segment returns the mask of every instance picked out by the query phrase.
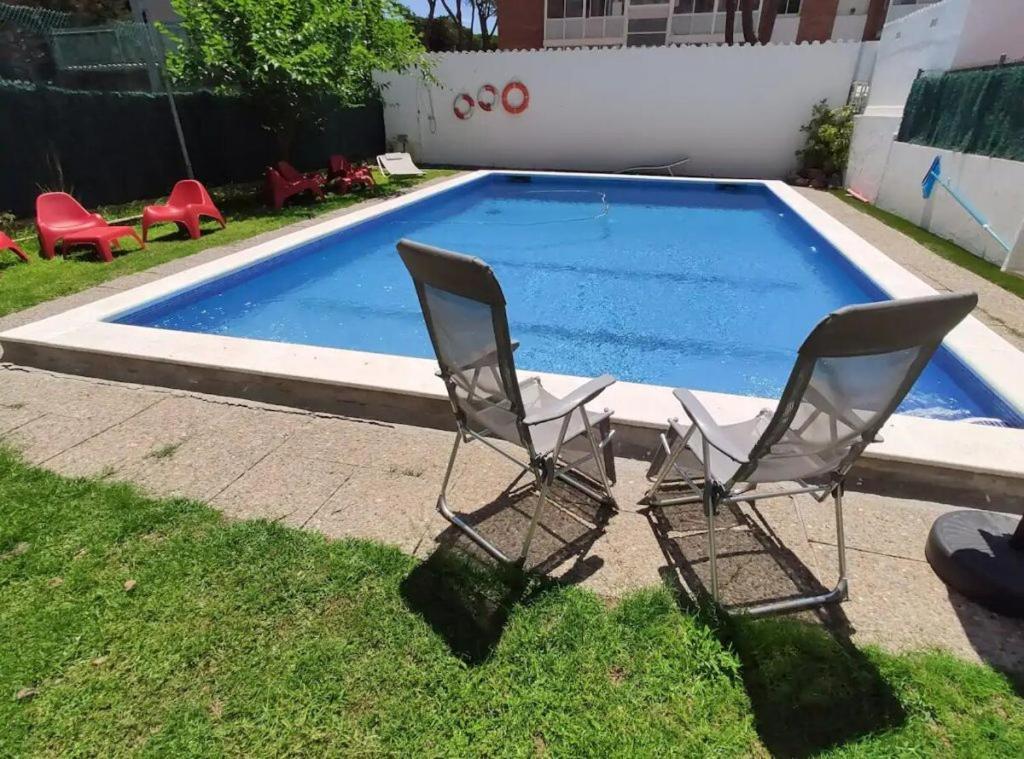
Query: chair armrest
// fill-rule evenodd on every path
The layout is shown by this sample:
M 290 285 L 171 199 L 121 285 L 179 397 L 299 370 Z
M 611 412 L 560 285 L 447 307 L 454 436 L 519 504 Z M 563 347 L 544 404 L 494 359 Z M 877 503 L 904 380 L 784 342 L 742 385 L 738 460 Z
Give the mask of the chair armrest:
M 691 392 L 686 389 L 678 388 L 673 393 L 696 428 L 708 442 L 712 446 L 737 463 L 747 463 L 750 451 L 739 449 L 723 432 L 718 424 L 707 410 Z
M 598 395 L 605 389 L 617 381 L 614 377 L 606 374 L 591 380 L 577 388 L 565 397 L 541 406 L 538 410 L 524 418 L 523 423 L 529 426 L 561 418 L 594 399 Z

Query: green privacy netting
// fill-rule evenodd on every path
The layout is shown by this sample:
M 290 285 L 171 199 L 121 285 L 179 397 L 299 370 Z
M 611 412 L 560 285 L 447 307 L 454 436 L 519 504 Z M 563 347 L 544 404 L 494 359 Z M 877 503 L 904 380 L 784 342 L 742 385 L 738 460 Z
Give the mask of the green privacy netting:
M 166 96 L 143 93 L 76 91 L 0 81 L 0 211 L 12 211 L 18 215 L 31 213 L 35 197 L 40 191 L 60 189 L 72 192 L 89 207 L 165 195 L 185 171 Z M 260 116 L 245 99 L 204 92 L 179 93 L 175 97 L 196 178 L 211 185 L 258 179 L 266 166 L 278 157 L 274 136 L 262 127 Z M 384 151 L 383 111 L 379 102 L 349 109 L 325 100 L 320 113 L 323 128 L 301 127 L 293 146 L 292 161 L 303 170 L 325 168 L 331 152 L 362 158 Z
M 1020 161 L 1024 161 L 1024 64 L 992 68 L 949 72 L 936 77 L 922 76 L 915 81 L 906 105 L 898 139 L 904 142 Z

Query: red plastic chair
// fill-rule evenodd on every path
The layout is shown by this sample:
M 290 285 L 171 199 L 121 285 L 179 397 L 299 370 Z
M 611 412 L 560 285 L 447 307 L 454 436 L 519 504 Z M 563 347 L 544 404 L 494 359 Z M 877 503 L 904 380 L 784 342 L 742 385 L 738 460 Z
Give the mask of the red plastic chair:
M 24 262 L 28 263 L 30 259 L 23 249 L 14 242 L 9 236 L 2 232 L 0 232 L 0 250 L 8 249 L 12 251 Z
M 107 223 L 100 214 L 90 214 L 72 196 L 62 192 L 52 192 L 39 195 L 36 201 L 36 223 L 40 244 L 40 253 L 44 258 L 51 259 L 55 256 L 56 245 L 67 233 L 80 231 L 99 226 L 107 226 Z
M 200 219 L 204 216 L 218 221 L 222 229 L 227 226 L 221 212 L 217 209 L 205 187 L 197 180 L 181 180 L 175 184 L 166 204 L 146 206 L 142 216 L 142 240 L 148 240 L 148 230 L 151 225 L 162 223 L 174 223 L 187 231 L 193 240 L 201 236 Z
M 336 154 L 329 157 L 328 182 L 335 182 L 347 189 L 354 185 L 361 185 L 368 189 L 375 187 L 375 181 L 369 168 L 365 167 L 359 167 L 351 163 L 345 156 Z
M 323 177 L 318 174 L 312 176 L 299 174 L 292 166 L 291 171 L 299 178 L 289 181 L 276 169 L 268 166 L 265 177 L 265 189 L 268 201 L 272 204 L 274 208 L 279 210 L 287 199 L 295 195 L 308 191 L 318 198 L 323 197 Z

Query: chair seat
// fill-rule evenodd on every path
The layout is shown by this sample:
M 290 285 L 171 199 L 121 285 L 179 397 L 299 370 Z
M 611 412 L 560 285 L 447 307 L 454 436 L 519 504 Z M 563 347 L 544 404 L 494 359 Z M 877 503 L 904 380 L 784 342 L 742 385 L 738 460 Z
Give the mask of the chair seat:
M 135 236 L 133 227 L 123 226 L 96 225 L 97 226 L 76 230 L 65 235 L 63 239 L 65 245 L 78 244 L 98 243 L 102 241 L 112 241 L 125 236 Z
M 715 446 L 732 450 L 751 451 L 762 436 L 774 413 L 774 409 L 766 407 L 753 418 L 735 423 L 722 425 L 702 421 L 711 444 L 708 470 L 714 480 L 720 483 L 730 482 L 739 470 L 743 462 L 737 461 Z M 769 453 L 759 459 L 756 469 L 744 476 L 744 481 L 752 484 L 791 481 L 810 479 L 829 472 L 838 460 L 836 456 L 825 458 L 814 454 L 794 455 L 773 455 Z M 700 465 L 704 465 L 701 432 L 697 428 L 689 440 L 688 447 Z M 672 425 L 677 435 L 685 435 L 689 428 L 685 421 L 673 421 Z M 784 446 L 786 439 L 785 435 L 776 445 Z
M 499 407 L 493 407 L 476 412 L 474 417 L 477 422 L 485 426 L 494 434 L 509 442 L 522 446 L 523 442 L 513 416 Z M 538 456 L 547 456 L 553 451 L 565 417 L 559 418 L 529 426 L 529 430 L 535 451 Z M 537 379 L 532 378 L 520 383 L 520 392 L 526 416 L 539 411 L 561 399 L 544 389 Z M 586 427 L 580 413 L 577 411 L 572 414 L 563 443 L 566 443 L 586 433 Z M 592 425 L 596 425 L 608 414 L 588 412 L 588 419 Z

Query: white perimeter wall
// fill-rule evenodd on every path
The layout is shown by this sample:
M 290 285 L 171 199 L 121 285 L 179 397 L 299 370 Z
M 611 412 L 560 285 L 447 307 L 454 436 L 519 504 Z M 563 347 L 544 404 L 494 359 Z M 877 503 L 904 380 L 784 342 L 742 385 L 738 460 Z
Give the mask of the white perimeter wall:
M 1024 0 L 972 0 L 970 10 L 965 22 L 960 44 L 953 64 L 953 68 L 964 68 L 997 63 L 1003 54 L 1011 61 L 1024 59 Z
M 962 246 L 995 264 L 1002 265 L 1007 254 L 951 197 L 945 189 L 937 185 L 928 201 L 922 198 L 921 182 L 936 155 L 942 157 L 942 175 L 958 193 L 980 212 L 1004 241 L 1013 247 L 1024 218 L 1024 163 L 897 142 L 892 145 L 876 200 L 877 205 Z M 1016 260 L 1009 268 L 1024 269 L 1024 260 Z
M 627 48 L 455 53 L 434 56 L 437 85 L 427 87 L 416 75 L 382 75 L 385 123 L 388 142 L 407 134 L 410 150 L 420 162 L 487 167 L 616 171 L 639 165 L 664 164 L 688 155 L 687 173 L 709 176 L 779 178 L 796 168 L 795 152 L 804 142 L 799 127 L 809 119 L 812 105 L 823 98 L 835 106 L 845 103 L 858 61 L 861 44 L 828 42 L 796 45 Z M 515 117 L 499 108 L 487 114 L 477 108 L 471 119 L 462 122 L 453 115 L 452 102 L 459 91 L 475 95 L 482 84 L 491 83 L 499 89 L 513 79 L 527 84 L 531 97 L 529 110 Z

